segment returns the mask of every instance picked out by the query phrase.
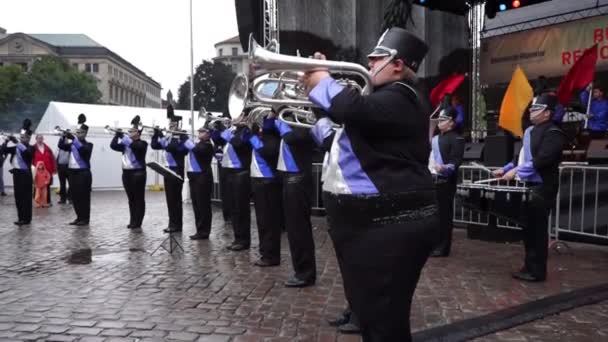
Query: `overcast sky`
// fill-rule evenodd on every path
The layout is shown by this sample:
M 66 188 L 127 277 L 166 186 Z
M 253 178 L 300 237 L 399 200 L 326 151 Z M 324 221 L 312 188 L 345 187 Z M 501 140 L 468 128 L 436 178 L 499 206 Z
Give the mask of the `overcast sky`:
M 142 70 L 154 79 L 162 84 L 162 98 L 170 88 L 176 98 L 179 85 L 184 82 L 190 73 L 189 0 L 0 0 L 0 25 L 10 33 L 18 32 L 31 33 L 83 33 L 118 54 Z M 194 50 L 194 63 L 195 67 L 204 59 L 210 59 L 215 56 L 214 43 L 238 35 L 234 0 L 193 0 Z

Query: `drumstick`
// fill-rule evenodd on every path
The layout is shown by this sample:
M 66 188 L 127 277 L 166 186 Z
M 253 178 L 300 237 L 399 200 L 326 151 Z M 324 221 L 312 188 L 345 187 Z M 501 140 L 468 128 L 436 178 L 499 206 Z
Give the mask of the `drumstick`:
M 478 167 L 485 171 L 486 171 L 490 173 L 492 173 L 492 170 L 488 168 L 483 165 L 476 162 L 472 162 L 471 164 L 476 167 Z

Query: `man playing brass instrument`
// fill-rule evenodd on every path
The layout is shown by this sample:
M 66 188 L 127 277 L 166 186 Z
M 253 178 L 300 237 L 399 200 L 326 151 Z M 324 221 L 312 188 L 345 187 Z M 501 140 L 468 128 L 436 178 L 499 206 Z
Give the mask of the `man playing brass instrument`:
M 409 318 L 412 299 L 421 271 L 435 244 L 438 233 L 438 216 L 435 191 L 428 167 L 430 148 L 428 133 L 430 109 L 426 97 L 416 90 L 414 84 L 416 73 L 428 49 L 425 43 L 404 29 L 393 27 L 381 37 L 376 47 L 368 57 L 375 91 L 367 97 L 336 82 L 326 70 L 309 71 L 303 79 L 308 90 L 310 100 L 326 112 L 328 117 L 320 116 L 313 133 L 318 143 L 324 143 L 326 139 L 332 139 L 328 166 L 323 187 L 323 199 L 328 216 L 329 232 L 334 244 L 341 269 L 347 300 L 360 321 L 364 342 L 411 341 Z M 332 134 L 331 121 L 345 126 Z M 325 57 L 317 52 L 316 58 Z
M 249 171 L 251 160 L 251 148 L 246 136 L 246 127 L 242 125 L 235 126 L 225 129 L 221 123 L 217 122 L 212 133 L 219 142 L 219 144 L 224 146 L 222 161 L 222 172 L 226 172 L 226 190 L 231 194 L 228 196 L 229 204 L 230 216 L 234 233 L 234 241 L 227 249 L 236 252 L 246 250 L 250 248 L 251 238 L 250 225 L 251 225 L 250 202 L 251 187 Z M 242 113 L 241 117 L 234 121 L 239 122 L 244 116 Z
M 137 116 L 133 120 L 126 136 L 122 131 L 117 130 L 115 135 L 111 142 L 110 146 L 112 150 L 122 153 L 122 180 L 128 199 L 130 218 L 129 224 L 127 226 L 128 229 L 141 229 L 142 224 L 145 213 L 145 191 L 147 175 L 145 158 L 147 153 L 148 143 L 141 139 L 141 131 L 139 125 L 141 117 Z
M 165 150 L 165 156 L 166 166 L 181 177 L 184 178 L 184 161 L 188 151 L 183 144 L 188 138 L 187 134 L 177 135 L 171 134 L 165 137 L 160 129 L 155 129 L 152 137 L 151 146 L 153 150 Z M 182 195 L 183 181 L 173 176 L 164 176 L 164 181 L 166 200 L 168 208 L 169 220 L 168 227 L 163 231 L 166 233 L 181 232 L 183 228 L 183 214 Z M 182 117 L 174 115 L 174 109 L 170 104 L 167 108 L 167 117 L 169 120 L 169 130 L 173 131 L 177 131 Z
M 283 214 L 280 210 L 282 201 L 280 180 L 276 168 L 278 162 L 280 138 L 275 129 L 275 118 L 267 116 L 263 120 L 260 126 L 258 121 L 253 123 L 248 140 L 252 148 L 252 158 L 250 172 L 254 205 L 258 230 L 260 259 L 253 264 L 262 267 L 279 266 L 280 262 L 281 230 L 281 218 Z
M 32 189 L 33 183 L 31 167 L 34 151 L 34 147 L 29 145 L 32 133 L 31 128 L 31 120 L 25 119 L 21 130 L 19 139 L 13 136 L 8 136 L 6 141 L 0 147 L 0 154 L 4 155 L 9 153 L 12 167 L 10 171 L 13 175 L 14 193 L 18 216 L 18 220 L 13 223 L 18 226 L 27 225 L 31 223 L 32 215 Z
M 198 129 L 198 142 L 195 143 L 191 138 L 185 142 L 185 146 L 189 152 L 188 156 L 189 160 L 187 174 L 189 179 L 189 183 L 193 210 L 195 218 L 196 233 L 190 236 L 190 240 L 205 240 L 209 238 L 212 220 L 211 199 L 213 184 L 213 175 L 211 167 L 211 163 L 215 153 L 215 149 L 209 131 L 208 127 L 202 127 Z
M 90 168 L 90 161 L 94 145 L 86 140 L 89 127 L 85 124 L 86 118 L 85 114 L 80 114 L 78 118 L 78 126 L 74 135 L 66 131 L 59 141 L 58 146 L 62 150 L 70 152 L 70 158 L 68 166 L 68 178 L 70 186 L 70 192 L 74 209 L 77 216 L 75 220 L 69 223 L 70 225 L 85 226 L 89 224 L 90 216 L 90 208 L 92 181 L 92 176 Z

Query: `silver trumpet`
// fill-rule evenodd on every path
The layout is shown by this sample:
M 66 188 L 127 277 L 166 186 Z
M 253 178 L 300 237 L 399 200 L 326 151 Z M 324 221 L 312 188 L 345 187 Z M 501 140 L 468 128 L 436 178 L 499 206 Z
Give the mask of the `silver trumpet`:
M 173 130 L 165 128 L 161 128 L 157 126 L 148 126 L 141 124 L 139 126 L 139 130 L 146 130 L 151 131 L 158 130 L 166 134 L 177 135 L 187 135 L 193 137 L 198 137 L 197 133 L 193 134 L 188 132 L 184 130 L 183 131 Z M 114 132 L 118 131 L 122 132 L 121 128 L 116 130 L 114 130 Z M 107 125 L 106 128 L 108 127 Z
M 109 125 L 107 125 L 104 127 L 104 131 L 109 134 L 124 133 L 123 129 L 121 128 L 113 128 Z
M 59 135 L 70 134 L 72 133 L 70 129 L 63 129 L 59 126 L 55 126 L 54 131 L 55 134 Z
M 15 137 L 15 134 L 13 133 L 11 133 L 0 131 L 0 140 L 8 140 L 12 137 Z

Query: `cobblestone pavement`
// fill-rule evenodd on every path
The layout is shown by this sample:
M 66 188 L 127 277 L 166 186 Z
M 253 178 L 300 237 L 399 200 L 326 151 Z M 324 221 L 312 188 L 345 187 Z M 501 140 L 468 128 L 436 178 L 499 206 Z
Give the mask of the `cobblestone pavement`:
M 0 340 L 95 341 L 334 341 L 342 342 L 359 341 L 358 336 L 340 336 L 324 320 L 337 315 L 344 306 L 343 291 L 333 250 L 326 233 L 324 218 L 314 218 L 318 271 L 317 286 L 303 289 L 285 289 L 281 282 L 292 272 L 286 238 L 283 236 L 282 263 L 280 267 L 259 269 L 251 265 L 257 257 L 257 234 L 253 234 L 253 248 L 248 252 L 234 253 L 224 249 L 232 240 L 230 226 L 225 226 L 218 211 L 214 211 L 213 231 L 209 241 L 192 242 L 186 237 L 193 232 L 193 216 L 189 204 L 184 207 L 184 232 L 178 239 L 185 249 L 185 253 L 172 256 L 161 250 L 151 257 L 150 253 L 167 237 L 161 231 L 168 223 L 163 193 L 147 193 L 147 213 L 142 232 L 126 230 L 128 208 L 124 192 L 94 192 L 93 197 L 92 220 L 89 228 L 66 226 L 75 216 L 70 206 L 55 205 L 48 209 L 35 209 L 33 225 L 20 228 L 12 225 L 16 215 L 13 197 L 0 198 Z M 522 258 L 521 244 L 499 244 L 468 240 L 462 232 L 456 232 L 452 257 L 430 260 L 423 273 L 412 309 L 412 324 L 416 331 L 486 314 L 501 309 L 562 292 L 602 283 L 608 281 L 608 248 L 572 244 L 573 255 L 551 254 L 549 281 L 541 284 L 528 284 L 511 280 L 509 273 L 520 266 Z M 581 308 L 480 339 L 486 341 L 582 341 L 605 340 L 608 333 L 608 302 Z M 66 263 L 66 256 L 80 248 L 92 248 L 93 262 L 87 265 L 74 265 Z

